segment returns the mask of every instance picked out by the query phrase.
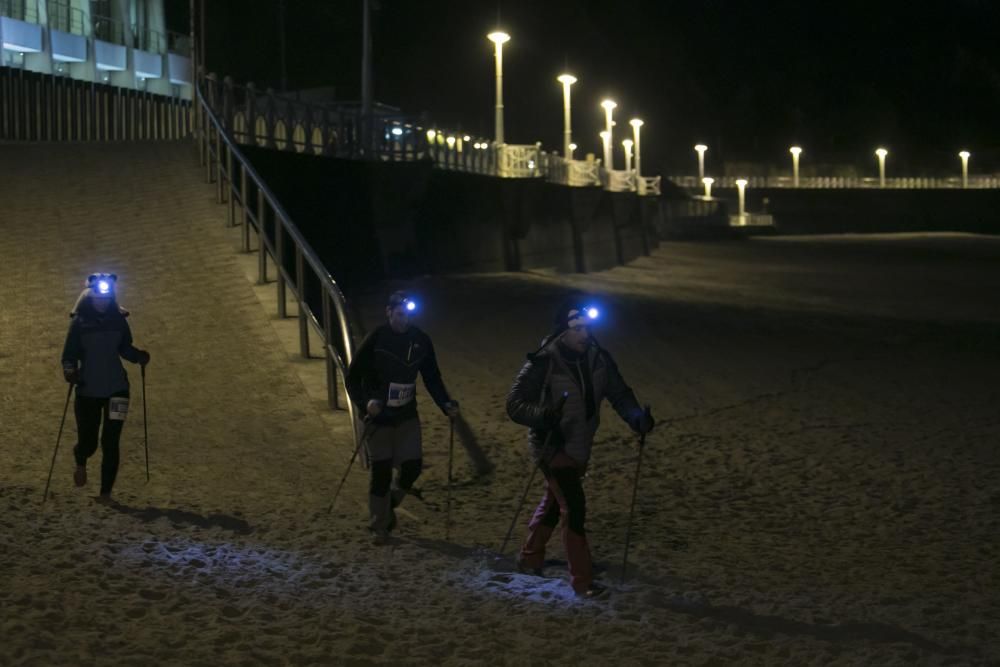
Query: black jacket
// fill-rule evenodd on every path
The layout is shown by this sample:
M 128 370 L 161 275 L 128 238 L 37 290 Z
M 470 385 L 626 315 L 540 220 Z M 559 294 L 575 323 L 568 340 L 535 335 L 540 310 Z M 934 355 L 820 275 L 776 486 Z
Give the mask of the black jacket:
M 419 372 L 431 397 L 442 411 L 450 399 L 442 379 L 430 337 L 412 324 L 404 333 L 397 333 L 387 324 L 383 324 L 369 334 L 356 352 L 347 374 L 346 385 L 350 397 L 362 414 L 366 414 L 366 407 L 369 400 L 383 401 L 384 409 L 373 421 L 382 424 L 394 424 L 417 416 L 416 377 Z
M 139 364 L 140 352 L 133 345 L 131 329 L 116 303 L 104 313 L 100 313 L 86 300 L 82 300 L 68 330 L 61 361 L 65 369 L 80 369 L 80 383 L 77 389 L 78 394 L 91 397 L 105 398 L 128 391 L 129 385 L 127 375 L 121 363 L 120 358 Z

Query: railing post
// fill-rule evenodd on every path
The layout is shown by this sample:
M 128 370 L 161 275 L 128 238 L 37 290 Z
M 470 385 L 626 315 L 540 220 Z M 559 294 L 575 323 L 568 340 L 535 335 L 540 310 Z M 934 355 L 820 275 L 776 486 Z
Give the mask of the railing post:
M 256 92 L 254 82 L 249 82 L 246 86 L 246 105 L 247 143 L 254 146 L 259 145 L 257 140 L 256 129 Z
M 283 240 L 284 235 L 283 232 L 285 221 L 281 215 L 275 212 L 275 255 L 274 259 L 276 275 L 278 316 L 283 319 L 287 317 L 286 292 L 285 280 L 283 270 L 284 265 Z
M 217 192 L 217 203 L 223 204 L 224 200 L 223 177 L 224 179 L 223 168 L 222 143 L 221 130 L 213 125 L 213 132 L 215 139 L 215 155 Z
M 241 194 L 240 198 L 241 204 L 242 246 L 243 252 L 249 252 L 248 204 L 247 191 L 247 175 L 245 165 L 241 164 L 240 171 L 241 176 L 240 187 Z
M 232 166 L 232 150 L 230 145 L 227 141 L 226 146 L 226 179 L 227 185 L 226 190 L 227 212 L 227 218 L 228 226 L 232 227 L 234 225 L 235 213 L 234 207 L 235 207 L 234 197 L 231 195 L 234 189 L 234 184 Z
M 258 284 L 266 284 L 267 280 L 267 269 L 265 243 L 265 220 L 266 216 L 265 205 L 265 198 L 263 189 L 258 185 L 257 202 L 257 215 L 258 247 Z
M 337 381 L 335 365 L 332 356 L 335 352 L 332 343 L 332 318 L 330 304 L 330 296 L 324 289 L 322 292 L 322 311 L 323 322 L 326 371 L 328 390 L 328 405 L 333 409 L 339 409 Z
M 304 269 L 304 264 L 301 246 L 296 243 L 296 290 L 298 301 L 298 314 L 300 349 L 300 353 L 302 357 L 308 359 L 310 356 L 310 346 L 309 342 L 306 297 L 305 292 Z

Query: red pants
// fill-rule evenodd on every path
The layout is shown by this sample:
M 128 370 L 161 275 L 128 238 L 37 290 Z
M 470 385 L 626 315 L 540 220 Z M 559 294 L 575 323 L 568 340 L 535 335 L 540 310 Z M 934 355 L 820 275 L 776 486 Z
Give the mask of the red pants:
M 559 452 L 542 468 L 546 484 L 545 493 L 529 522 L 527 536 L 520 552 L 520 560 L 523 566 L 530 569 L 540 568 L 544 565 L 546 544 L 562 518 L 562 538 L 569 566 L 572 588 L 579 593 L 583 593 L 590 587 L 592 580 L 592 563 L 584 528 L 586 509 L 582 481 L 583 468 L 565 453 Z

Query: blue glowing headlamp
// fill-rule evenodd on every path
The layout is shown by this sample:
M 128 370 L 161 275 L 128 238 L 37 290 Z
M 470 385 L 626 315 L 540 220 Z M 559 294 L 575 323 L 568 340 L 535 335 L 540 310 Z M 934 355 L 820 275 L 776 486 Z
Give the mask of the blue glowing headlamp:
M 99 273 L 88 276 L 87 285 L 95 296 L 104 297 L 113 297 L 117 280 L 117 274 L 112 274 Z
M 392 309 L 402 307 L 407 315 L 412 315 L 416 313 L 417 309 L 417 305 L 415 301 L 404 294 L 396 292 L 391 296 L 387 305 Z
M 588 326 L 596 322 L 600 315 L 599 309 L 595 306 L 587 306 L 579 308 L 575 308 L 569 312 L 567 320 L 567 326 L 571 327 L 578 326 Z

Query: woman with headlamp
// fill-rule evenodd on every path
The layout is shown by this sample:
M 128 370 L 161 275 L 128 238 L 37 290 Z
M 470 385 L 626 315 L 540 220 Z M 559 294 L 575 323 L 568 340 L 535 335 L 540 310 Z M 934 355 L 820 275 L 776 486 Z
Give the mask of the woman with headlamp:
M 616 412 L 636 433 L 648 433 L 655 425 L 651 415 L 641 409 L 633 392 L 625 382 L 610 354 L 591 337 L 590 327 L 599 318 L 599 309 L 578 298 L 572 298 L 560 305 L 556 313 L 554 329 L 536 352 L 529 354 L 507 397 L 507 411 L 512 420 L 529 428 L 530 454 L 545 477 L 545 493 L 528 524 L 528 532 L 517 559 L 518 570 L 540 574 L 544 563 L 546 544 L 562 518 L 562 536 L 574 591 L 580 596 L 599 597 L 606 589 L 593 581 L 591 557 L 585 530 L 586 503 L 582 482 L 591 454 L 594 437 L 600 422 L 600 405 L 606 397 Z
M 117 276 L 113 274 L 93 274 L 88 279 L 88 286 L 76 304 L 62 354 L 64 380 L 77 386 L 74 407 L 79 441 L 73 450 L 75 460 L 74 483 L 80 488 L 87 483 L 86 461 L 96 452 L 99 441 L 102 449 L 100 501 L 109 501 L 119 466 L 119 442 L 129 406 L 129 380 L 120 358 L 145 366 L 150 360 L 150 353 L 134 347 L 130 327 L 116 301 L 115 291 Z
M 371 465 L 369 492 L 369 526 L 376 544 L 385 544 L 396 522 L 394 509 L 401 503 L 422 471 L 422 453 L 421 430 L 416 403 L 416 380 L 418 372 L 435 403 L 449 419 L 458 416 L 458 403 L 450 398 L 443 382 L 430 336 L 409 322 L 416 309 L 416 303 L 402 292 L 395 292 L 389 298 L 385 310 L 387 321 L 371 332 L 356 352 L 347 375 L 346 386 L 351 399 L 366 418 L 364 446 Z M 393 485 L 393 469 L 399 470 Z

